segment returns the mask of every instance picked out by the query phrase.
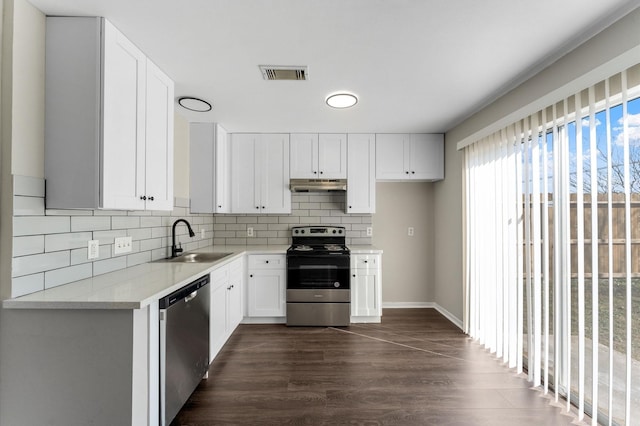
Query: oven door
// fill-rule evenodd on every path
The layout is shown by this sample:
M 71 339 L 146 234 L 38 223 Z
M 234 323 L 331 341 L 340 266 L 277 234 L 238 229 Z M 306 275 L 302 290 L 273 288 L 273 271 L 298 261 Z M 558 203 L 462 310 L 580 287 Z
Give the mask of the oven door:
M 288 255 L 287 260 L 287 289 L 350 289 L 350 278 L 349 274 L 350 262 L 348 254 L 333 255 L 327 254 L 315 254 L 311 255 Z

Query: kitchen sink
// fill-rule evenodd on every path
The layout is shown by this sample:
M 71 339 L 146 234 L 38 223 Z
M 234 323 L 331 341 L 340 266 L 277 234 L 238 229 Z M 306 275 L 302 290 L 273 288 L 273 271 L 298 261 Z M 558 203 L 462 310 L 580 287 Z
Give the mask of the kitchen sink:
M 185 253 L 181 255 L 173 258 L 171 258 L 160 260 L 165 262 L 180 263 L 202 263 L 213 262 L 224 258 L 233 254 L 234 253 Z

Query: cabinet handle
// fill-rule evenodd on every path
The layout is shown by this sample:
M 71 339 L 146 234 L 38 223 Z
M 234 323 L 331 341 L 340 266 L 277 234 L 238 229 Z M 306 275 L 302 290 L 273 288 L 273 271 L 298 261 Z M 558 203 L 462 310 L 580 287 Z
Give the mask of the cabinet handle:
M 313 171 L 313 174 L 317 174 L 317 171 Z
M 356 274 L 351 275 L 354 277 L 356 277 Z
M 323 174 L 323 171 L 320 171 L 320 174 Z
M 147 197 L 143 195 L 144 196 L 140 196 L 141 201 L 142 200 L 146 200 L 147 198 Z
M 154 201 L 154 197 L 152 196 L 151 196 L 147 198 L 151 201 Z
M 366 260 L 364 260 L 364 263 L 368 263 L 368 261 Z
M 350 204 L 349 208 L 351 209 L 352 207 Z
M 265 209 L 265 206 L 262 206 L 262 209 Z
M 412 171 L 412 174 L 415 174 L 415 171 Z
M 259 209 L 261 207 L 257 206 L 256 205 L 256 209 Z
M 269 260 L 267 260 L 264 262 L 268 264 L 269 262 Z
M 404 172 L 407 174 L 409 174 L 409 171 Z
M 250 274 L 251 279 L 253 276 L 253 274 Z
M 222 206 L 220 205 L 218 205 L 218 208 L 222 208 Z

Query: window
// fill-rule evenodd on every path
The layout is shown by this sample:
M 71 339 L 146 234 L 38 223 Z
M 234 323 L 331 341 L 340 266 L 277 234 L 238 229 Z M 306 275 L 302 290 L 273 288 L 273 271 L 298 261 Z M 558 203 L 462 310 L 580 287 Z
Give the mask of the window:
M 532 383 L 577 406 L 580 417 L 585 413 L 606 424 L 632 424 L 640 421 L 640 64 L 555 104 L 465 148 L 466 198 L 466 288 L 468 304 L 467 332 L 519 372 L 526 370 Z

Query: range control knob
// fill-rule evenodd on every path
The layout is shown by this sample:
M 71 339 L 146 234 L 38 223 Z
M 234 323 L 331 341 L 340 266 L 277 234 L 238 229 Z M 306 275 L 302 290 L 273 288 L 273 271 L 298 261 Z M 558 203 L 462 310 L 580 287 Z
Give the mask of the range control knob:
M 341 229 L 337 232 L 341 234 L 343 231 L 342 229 Z
M 334 228 L 333 233 L 334 234 L 338 233 L 337 232 Z
M 301 233 L 304 234 L 305 232 L 305 230 L 301 230 Z
M 295 229 L 297 230 L 294 230 L 294 233 L 297 234 L 299 233 L 299 230 Z

